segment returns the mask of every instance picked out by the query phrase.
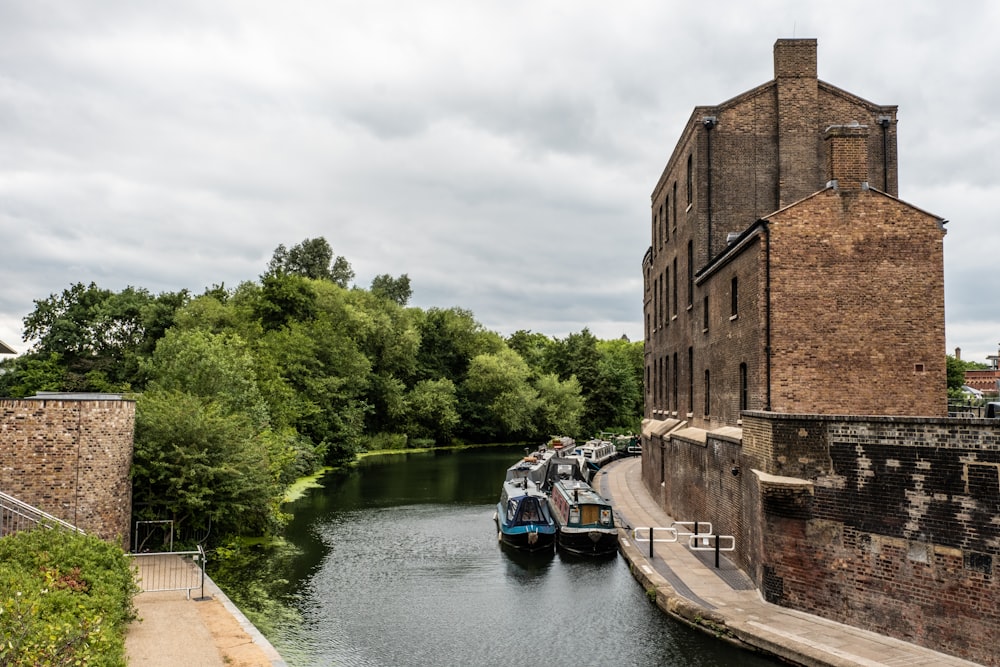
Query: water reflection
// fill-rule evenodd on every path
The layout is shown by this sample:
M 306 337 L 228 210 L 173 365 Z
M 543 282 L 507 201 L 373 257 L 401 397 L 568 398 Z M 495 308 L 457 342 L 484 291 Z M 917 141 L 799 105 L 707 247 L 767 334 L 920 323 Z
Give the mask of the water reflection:
M 291 667 L 342 665 L 365 667 L 393 665 L 478 666 L 543 663 L 547 665 L 773 665 L 670 620 L 647 599 L 620 556 L 596 561 L 554 554 L 525 555 L 500 546 L 492 516 L 505 468 L 519 455 L 519 448 L 417 455 L 367 461 L 353 471 L 328 476 L 323 489 L 313 490 L 291 508 L 295 515 L 288 537 L 303 553 L 288 569 L 288 597 L 301 613 L 301 622 L 278 628 L 269 637 Z

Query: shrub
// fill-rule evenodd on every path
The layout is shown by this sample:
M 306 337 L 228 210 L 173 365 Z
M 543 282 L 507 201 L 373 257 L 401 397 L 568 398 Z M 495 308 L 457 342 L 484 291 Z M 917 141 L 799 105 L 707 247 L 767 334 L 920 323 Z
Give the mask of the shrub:
M 38 529 L 0 538 L 0 659 L 0 667 L 79 665 L 91 667 L 122 667 L 126 664 L 124 637 L 128 624 L 136 617 L 132 599 L 137 590 L 129 560 L 122 550 L 95 537 L 55 530 Z

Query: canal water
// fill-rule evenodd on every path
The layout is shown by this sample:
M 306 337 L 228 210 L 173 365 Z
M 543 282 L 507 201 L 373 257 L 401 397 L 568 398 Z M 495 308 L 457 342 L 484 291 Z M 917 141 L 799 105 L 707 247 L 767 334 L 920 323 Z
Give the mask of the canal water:
M 548 665 L 708 666 L 777 664 L 741 650 L 670 619 L 651 603 L 620 555 L 597 562 L 556 555 L 526 557 L 500 547 L 492 516 L 506 468 L 524 454 L 521 448 L 502 447 L 373 457 L 362 460 L 355 469 L 327 474 L 319 487 L 286 508 L 295 515 L 286 534 L 295 556 L 281 560 L 283 572 L 271 573 L 287 581 L 283 599 L 295 609 L 293 619 L 275 623 L 266 634 L 290 667 L 330 667 Z

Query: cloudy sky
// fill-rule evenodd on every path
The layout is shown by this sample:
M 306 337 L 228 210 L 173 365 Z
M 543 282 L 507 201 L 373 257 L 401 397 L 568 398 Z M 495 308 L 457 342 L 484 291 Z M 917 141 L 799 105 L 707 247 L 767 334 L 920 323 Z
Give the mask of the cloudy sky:
M 743 2 L 443 0 L 397 1 L 117 0 L 0 0 L 0 339 L 23 352 L 22 320 L 39 300 L 81 281 L 117 291 L 131 284 L 157 293 L 258 279 L 276 246 L 321 236 L 352 263 L 360 287 L 380 273 L 409 274 L 416 307 L 467 307 L 486 328 L 507 334 L 522 328 L 560 337 L 587 327 L 600 338 L 642 338 L 641 260 L 649 242 L 649 195 L 694 105 L 717 104 L 773 78 L 772 46 L 777 38 L 812 37 L 819 39 L 819 78 L 879 104 L 899 105 L 900 198 L 950 220 L 945 244 L 948 353 L 961 346 L 964 359 L 984 360 L 1000 343 L 1000 289 L 996 288 L 1000 203 L 1000 2 Z

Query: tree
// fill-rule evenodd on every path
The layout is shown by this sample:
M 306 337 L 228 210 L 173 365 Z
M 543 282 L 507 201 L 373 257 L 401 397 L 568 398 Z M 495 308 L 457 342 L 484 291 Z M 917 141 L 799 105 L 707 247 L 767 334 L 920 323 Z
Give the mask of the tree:
M 76 283 L 58 295 L 35 301 L 35 310 L 24 318 L 25 336 L 36 341 L 30 353 L 38 358 L 50 358 L 53 353 L 58 355 L 65 369 L 61 390 L 88 391 L 109 391 L 141 388 L 142 381 L 139 375 L 140 359 L 149 354 L 171 324 L 176 310 L 186 302 L 188 297 L 186 290 L 154 296 L 144 289 L 128 287 L 118 293 L 89 284 Z
M 396 303 L 401 306 L 405 306 L 412 295 L 412 291 L 409 278 L 407 274 L 402 274 L 397 278 L 393 278 L 388 273 L 376 276 L 372 281 L 370 289 L 371 293 L 388 299 Z
M 439 380 L 422 380 L 415 385 L 406 397 L 406 433 L 413 438 L 432 438 L 439 444 L 445 444 L 449 442 L 456 426 L 461 422 L 457 407 L 456 387 L 450 379 Z
M 506 347 L 498 352 L 479 355 L 472 359 L 463 387 L 466 393 L 466 412 L 463 416 L 470 425 L 479 429 L 479 435 L 491 438 L 515 438 L 531 435 L 533 431 L 533 419 L 538 403 L 538 393 L 529 383 L 531 372 L 524 360 L 515 352 Z
M 279 506 L 283 487 L 273 475 L 265 446 L 250 421 L 240 413 L 233 413 L 216 401 L 179 390 L 152 389 L 142 394 L 137 401 L 133 477 L 133 500 L 135 516 L 145 519 L 172 519 L 181 539 L 204 539 L 211 530 L 222 534 L 253 535 L 267 533 L 279 523 Z
M 334 257 L 334 252 L 325 238 L 319 237 L 314 239 L 307 239 L 287 250 L 282 243 L 276 248 L 268 265 L 268 274 L 280 274 L 295 275 L 307 278 L 329 280 L 342 287 L 346 288 L 355 275 L 347 260 L 341 256 Z
M 568 380 L 562 381 L 554 374 L 544 374 L 534 383 L 538 394 L 537 412 L 533 418 L 535 434 L 540 437 L 562 434 L 575 435 L 580 432 L 581 420 L 584 410 L 584 401 L 581 395 L 579 384 L 574 375 Z

